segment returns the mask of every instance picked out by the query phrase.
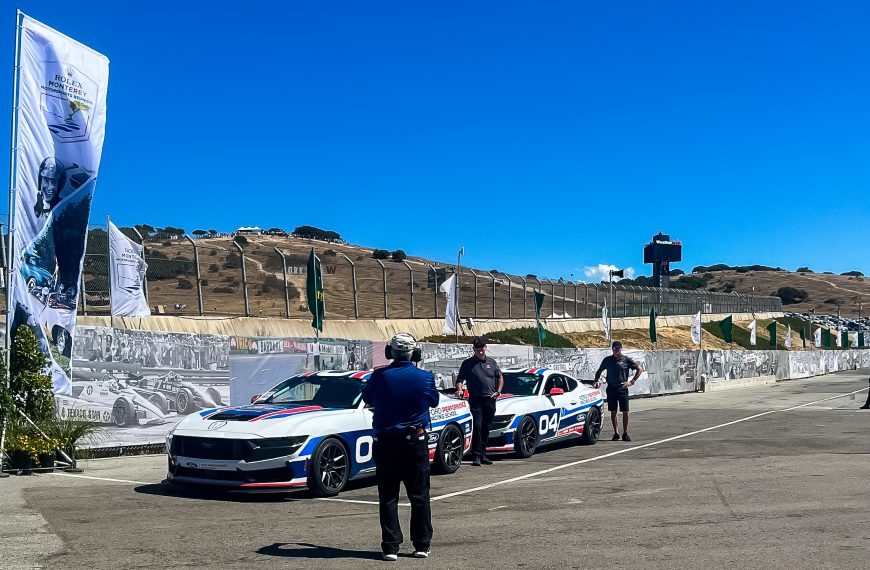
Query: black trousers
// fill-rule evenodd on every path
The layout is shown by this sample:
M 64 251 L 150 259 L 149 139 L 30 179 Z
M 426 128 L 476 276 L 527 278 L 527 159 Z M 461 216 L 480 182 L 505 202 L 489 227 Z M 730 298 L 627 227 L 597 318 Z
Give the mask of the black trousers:
M 471 451 L 473 457 L 482 458 L 486 456 L 486 447 L 488 442 L 490 430 L 496 409 L 496 400 L 490 397 L 474 397 L 469 399 L 469 403 L 473 419 L 473 427 Z
M 404 433 L 390 435 L 378 434 L 373 449 L 377 478 L 379 501 L 379 514 L 382 533 L 382 551 L 386 554 L 397 554 L 403 537 L 398 516 L 399 484 L 403 482 L 411 507 L 410 529 L 412 542 L 416 550 L 425 550 L 429 548 L 433 532 L 431 519 L 430 496 L 430 470 L 427 437 L 425 432 L 421 435 Z

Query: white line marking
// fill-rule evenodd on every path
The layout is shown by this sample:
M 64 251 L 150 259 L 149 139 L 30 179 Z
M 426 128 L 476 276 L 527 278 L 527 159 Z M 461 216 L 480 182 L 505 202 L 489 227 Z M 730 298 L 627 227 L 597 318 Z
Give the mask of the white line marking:
M 379 501 L 371 501 L 363 500 L 347 499 L 332 497 L 324 497 L 317 500 L 350 503 L 372 505 L 379 505 Z M 400 503 L 397 505 L 405 507 L 410 507 L 410 503 Z
M 848 393 L 830 397 L 781 410 L 771 410 L 714 426 L 644 444 L 634 446 L 602 455 L 572 462 L 485 485 L 473 488 L 433 497 L 429 500 L 435 501 L 484 490 L 498 486 L 523 480 L 571 467 L 592 462 L 630 452 L 686 438 L 695 435 L 744 422 L 775 413 L 792 411 L 822 402 L 839 398 L 867 390 L 867 388 Z
M 143 485 L 154 484 L 145 482 L 100 477 L 81 475 L 66 473 L 61 473 L 49 472 L 50 475 L 62 476 L 86 479 L 95 480 L 123 483 L 127 483 L 139 485 Z

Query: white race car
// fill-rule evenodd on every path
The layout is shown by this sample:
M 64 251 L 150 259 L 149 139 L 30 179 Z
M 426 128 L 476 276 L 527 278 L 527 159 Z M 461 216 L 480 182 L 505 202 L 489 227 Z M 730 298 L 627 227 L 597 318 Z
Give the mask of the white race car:
M 166 420 L 164 412 L 153 403 L 129 387 L 124 387 L 112 378 L 102 380 L 98 379 L 86 380 L 77 380 L 72 383 L 72 395 L 55 395 L 56 406 L 62 419 L 80 419 L 115 425 L 119 427 L 158 424 L 163 424 Z
M 244 490 L 283 490 L 307 486 L 315 496 L 331 496 L 340 492 L 348 481 L 374 474 L 372 411 L 365 406 L 361 396 L 363 384 L 371 375 L 370 371 L 327 371 L 303 373 L 283 381 L 265 393 L 254 397 L 250 405 L 204 410 L 190 415 L 179 422 L 167 436 L 168 482 Z M 444 473 L 454 473 L 471 443 L 471 415 L 467 402 L 442 394 L 439 406 L 430 410 L 429 449 L 434 471 Z
M 601 431 L 603 398 L 601 390 L 583 384 L 562 372 L 545 368 L 525 369 L 507 369 L 503 371 L 504 381 L 503 394 L 498 398 L 494 417 L 487 446 L 487 452 L 514 452 L 522 458 L 530 457 L 540 445 L 578 436 L 583 444 L 595 444 Z

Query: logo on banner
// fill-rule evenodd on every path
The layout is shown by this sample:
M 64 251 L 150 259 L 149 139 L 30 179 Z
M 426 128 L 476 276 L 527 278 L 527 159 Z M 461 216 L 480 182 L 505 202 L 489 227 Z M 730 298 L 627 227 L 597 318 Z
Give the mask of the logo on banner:
M 99 85 L 74 66 L 57 62 L 44 62 L 46 73 L 45 83 L 41 87 L 41 105 L 49 130 L 57 142 L 78 142 L 88 140 L 92 116 Z

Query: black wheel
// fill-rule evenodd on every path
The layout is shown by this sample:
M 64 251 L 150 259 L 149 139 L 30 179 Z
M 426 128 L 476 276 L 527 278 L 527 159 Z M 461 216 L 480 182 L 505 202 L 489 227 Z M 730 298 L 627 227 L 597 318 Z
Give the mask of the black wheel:
M 339 493 L 345 486 L 349 478 L 350 460 L 347 450 L 341 442 L 337 439 L 330 437 L 320 442 L 312 455 L 308 478 L 308 487 L 315 496 L 322 497 L 333 496 Z
M 206 393 L 211 400 L 213 401 L 216 406 L 222 406 L 220 393 L 213 387 L 207 387 Z
M 70 356 L 72 347 L 71 336 L 67 330 L 60 326 L 55 326 L 53 331 L 55 344 L 59 353 L 66 357 Z
M 602 423 L 602 419 L 600 411 L 597 407 L 591 407 L 587 413 L 584 429 L 581 439 L 581 443 L 587 445 L 591 445 L 596 443 L 600 434 Z
M 113 409 L 113 421 L 116 426 L 121 427 L 132 425 L 135 421 L 135 413 L 133 407 L 129 401 L 124 398 L 119 398 L 114 402 Z
M 153 404 L 164 414 L 168 413 L 169 409 L 168 400 L 163 394 L 159 393 L 154 393 L 148 396 L 148 400 Z
M 459 469 L 464 451 L 464 443 L 465 439 L 464 435 L 458 426 L 454 424 L 448 424 L 442 431 L 436 449 L 432 467 L 434 472 L 441 474 L 451 474 L 455 472 Z
M 181 388 L 176 395 L 176 409 L 178 414 L 187 415 L 194 412 L 197 409 L 194 401 L 193 395 L 188 388 Z
M 517 455 L 522 458 L 527 458 L 533 455 L 536 449 L 538 441 L 538 431 L 536 421 L 531 417 L 526 415 L 520 422 L 516 430 L 515 435 L 514 449 Z

